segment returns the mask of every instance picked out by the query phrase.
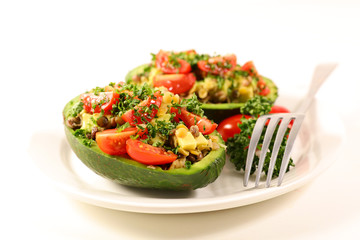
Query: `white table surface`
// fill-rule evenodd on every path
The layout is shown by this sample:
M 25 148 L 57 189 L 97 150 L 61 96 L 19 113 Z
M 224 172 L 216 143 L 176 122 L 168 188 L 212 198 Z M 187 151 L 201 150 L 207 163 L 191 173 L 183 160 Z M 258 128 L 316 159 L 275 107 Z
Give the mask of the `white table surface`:
M 116 1 L 0 1 L 0 76 L 2 95 L 1 132 L 0 216 L 1 224 L 0 239 L 341 239 L 359 239 L 360 213 L 359 175 L 360 163 L 359 151 L 360 85 L 359 71 L 360 41 L 360 1 L 352 1 L 239 1 L 134 1 L 128 3 Z M 253 59 L 258 69 L 263 75 L 271 77 L 278 85 L 280 90 L 293 89 L 305 93 L 315 65 L 323 61 L 337 61 L 339 66 L 320 91 L 317 97 L 334 107 L 334 116 L 340 117 L 345 127 L 346 142 L 337 161 L 326 171 L 310 183 L 292 192 L 273 199 L 252 205 L 214 212 L 176 215 L 162 215 L 125 212 L 101 208 L 76 201 L 56 189 L 46 177 L 41 173 L 28 154 L 30 137 L 37 131 L 58 128 L 62 123 L 61 112 L 64 105 L 70 98 L 90 88 L 121 80 L 128 70 L 150 60 L 150 53 L 160 50 L 183 50 L 192 48 L 199 52 L 236 53 L 239 64 Z

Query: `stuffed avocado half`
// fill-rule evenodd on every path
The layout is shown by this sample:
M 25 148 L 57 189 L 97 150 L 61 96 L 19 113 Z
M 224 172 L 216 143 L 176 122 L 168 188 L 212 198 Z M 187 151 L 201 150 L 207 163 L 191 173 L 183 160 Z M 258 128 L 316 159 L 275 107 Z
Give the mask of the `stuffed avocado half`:
M 63 111 L 65 130 L 67 140 L 75 154 L 83 163 L 97 174 L 120 184 L 135 187 L 174 190 L 188 190 L 204 187 L 216 180 L 225 164 L 225 149 L 224 142 L 219 134 L 215 130 L 217 125 L 206 118 L 195 96 L 191 98 L 180 100 L 179 96 L 170 92 L 165 88 L 152 88 L 145 84 L 141 86 L 130 84 L 116 84 L 112 83 L 107 86 L 95 88 L 76 97 L 67 103 Z
M 207 54 L 199 54 L 194 50 L 179 52 L 168 52 L 160 50 L 157 54 L 152 54 L 152 59 L 150 63 L 141 65 L 128 72 L 125 78 L 126 82 L 140 85 L 146 83 L 155 87 L 163 86 L 169 89 L 171 92 L 179 94 L 182 98 L 188 98 L 195 94 L 200 101 L 207 117 L 218 123 L 225 118 L 239 113 L 239 108 L 248 100 L 256 96 L 263 96 L 275 103 L 278 94 L 276 86 L 273 81 L 259 74 L 251 60 L 240 66 L 237 62 L 237 58 L 234 54 L 226 55 L 217 55 L 211 56 Z

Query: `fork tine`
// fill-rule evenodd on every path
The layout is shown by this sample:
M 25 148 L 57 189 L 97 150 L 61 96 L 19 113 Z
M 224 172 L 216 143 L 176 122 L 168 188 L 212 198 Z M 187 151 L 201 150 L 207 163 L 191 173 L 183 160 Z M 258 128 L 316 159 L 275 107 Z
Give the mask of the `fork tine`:
M 280 146 L 284 136 L 289 124 L 293 117 L 291 116 L 284 116 L 277 132 L 275 142 L 273 147 L 272 154 L 270 159 L 270 163 L 267 175 L 266 186 L 267 187 L 269 187 L 271 181 L 276 160 Z
M 297 135 L 299 131 L 305 116 L 304 114 L 297 114 L 291 129 L 287 142 L 280 170 L 278 180 L 278 186 L 280 186 L 282 182 L 288 165 L 290 158 L 290 154 L 292 149 Z
M 255 186 L 258 187 L 265 159 L 269 146 L 272 137 L 280 119 L 280 117 L 276 116 L 272 116 L 268 125 L 262 145 L 262 147 L 259 160 L 258 167 L 257 171 L 256 176 Z
M 251 138 L 247 155 L 247 159 L 246 161 L 244 179 L 243 184 L 245 187 L 247 186 L 250 175 L 251 168 L 253 161 L 255 151 L 265 123 L 268 120 L 269 116 L 263 116 L 265 117 L 260 117 L 256 122 L 255 126 L 253 130 Z

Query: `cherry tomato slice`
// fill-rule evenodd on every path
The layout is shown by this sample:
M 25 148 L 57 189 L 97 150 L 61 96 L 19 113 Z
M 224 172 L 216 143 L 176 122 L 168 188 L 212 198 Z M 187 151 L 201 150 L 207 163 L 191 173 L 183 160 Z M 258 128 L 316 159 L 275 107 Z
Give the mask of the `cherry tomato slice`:
M 241 65 L 241 70 L 246 72 L 251 76 L 257 76 L 259 75 L 257 70 L 253 62 L 254 61 L 250 61 L 246 62 L 242 67 Z
M 81 102 L 83 102 L 85 111 L 89 113 L 99 113 L 103 110 L 105 115 L 110 113 L 112 109 L 112 105 L 117 103 L 119 100 L 119 94 L 115 92 L 100 92 L 99 95 L 95 95 L 94 93 L 90 93 L 82 94 L 80 97 Z
M 183 93 L 188 91 L 192 88 L 196 81 L 196 77 L 193 73 L 190 73 L 186 74 L 170 74 L 158 75 L 154 77 L 153 83 L 154 87 L 158 87 L 162 86 L 166 87 L 169 91 L 175 94 L 178 94 Z
M 194 54 L 195 56 L 196 52 L 194 49 L 190 49 L 192 50 L 183 51 L 187 54 L 190 55 L 190 54 Z
M 171 53 L 170 53 L 160 50 L 158 54 L 156 55 L 156 59 L 155 63 L 157 68 L 161 69 L 163 73 L 170 74 L 178 74 L 187 73 L 191 72 L 191 65 L 186 61 L 182 59 L 176 58 L 175 59 L 171 58 L 170 57 Z
M 197 125 L 199 129 L 199 130 L 202 134 L 206 135 L 210 134 L 216 129 L 217 125 L 216 123 L 212 123 L 209 119 L 197 115 L 187 111 L 185 108 L 181 108 L 179 114 L 179 109 L 175 108 L 171 108 L 171 112 L 176 114 L 175 118 L 173 119 L 181 119 L 189 129 L 192 126 Z
M 266 86 L 265 85 L 264 89 L 261 90 L 258 94 L 262 96 L 266 96 L 270 93 L 270 89 Z
M 138 124 L 146 123 L 151 121 L 156 115 L 161 104 L 162 100 L 162 96 L 160 92 L 160 91 L 154 93 L 154 98 L 150 97 L 146 100 L 142 101 L 139 105 L 135 107 L 136 111 L 133 109 L 128 110 L 127 112 L 122 115 L 122 119 L 127 122 L 129 122 L 130 125 L 135 126 Z
M 277 105 L 273 105 L 275 106 L 272 106 L 271 111 L 270 110 L 269 114 L 280 113 L 290 113 L 290 111 L 285 107 Z
M 171 152 L 169 152 L 162 148 L 152 146 L 148 144 L 142 142 L 138 140 L 135 140 L 130 138 L 126 142 L 126 151 L 129 156 L 134 160 L 147 165 L 160 165 L 170 163 L 176 160 L 177 159 L 177 155 Z
M 238 126 L 238 124 L 242 124 L 241 120 L 244 116 L 247 120 L 248 119 L 252 117 L 248 115 L 238 114 L 225 119 L 221 122 L 217 128 L 217 130 L 220 134 L 225 142 L 226 142 L 228 138 L 232 137 L 236 134 L 240 133 L 241 130 L 240 129 Z
M 236 55 L 232 54 L 231 55 L 227 55 L 219 57 L 213 57 L 206 61 L 204 60 L 198 62 L 197 64 L 199 69 L 203 71 L 204 72 L 210 73 L 216 75 L 223 74 L 234 69 L 236 65 L 237 61 L 236 59 Z
M 269 114 L 284 113 L 290 113 L 290 111 L 285 107 L 277 105 L 274 105 L 269 113 Z M 291 128 L 293 124 L 293 120 L 289 123 L 288 127 Z M 269 121 L 267 121 L 266 125 L 268 125 Z M 280 122 L 281 124 L 281 121 Z
M 251 118 L 251 116 L 247 115 L 238 114 L 225 119 L 221 122 L 217 128 L 217 130 L 221 135 L 225 142 L 226 142 L 228 138 L 232 137 L 236 134 L 240 133 L 240 129 L 237 125 L 242 123 L 241 121 L 244 116 L 247 119 Z M 274 105 L 269 113 L 269 114 L 280 113 L 289 113 L 290 111 L 286 108 L 281 106 L 275 105 Z M 292 123 L 292 122 L 290 122 L 289 126 L 291 129 Z M 266 125 L 268 125 L 269 121 L 267 121 Z
M 138 128 L 127 128 L 120 132 L 119 133 L 117 129 L 111 129 L 96 133 L 96 142 L 98 146 L 103 152 L 108 154 L 111 155 L 121 155 L 126 153 L 126 142 L 130 137 L 130 136 L 134 135 L 138 132 Z
M 268 95 L 270 92 L 270 90 L 266 83 L 262 78 L 260 75 L 257 76 L 259 79 L 257 83 L 257 87 L 259 91 L 258 95 L 264 96 Z

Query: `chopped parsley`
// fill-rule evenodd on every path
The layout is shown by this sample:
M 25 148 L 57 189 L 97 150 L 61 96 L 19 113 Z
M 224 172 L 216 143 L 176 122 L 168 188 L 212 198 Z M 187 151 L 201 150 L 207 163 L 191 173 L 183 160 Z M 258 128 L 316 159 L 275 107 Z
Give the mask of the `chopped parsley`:
M 235 134 L 233 138 L 228 138 L 227 143 L 227 153 L 230 157 L 230 161 L 234 164 L 237 170 L 245 170 L 246 161 L 248 149 L 250 142 L 250 136 L 251 136 L 257 120 L 258 116 L 266 114 L 271 110 L 272 104 L 269 100 L 261 96 L 257 96 L 252 99 L 248 100 L 245 104 L 240 110 L 242 114 L 251 115 L 253 116 L 253 118 L 247 119 L 243 117 L 242 120 L 242 124 L 238 126 L 241 130 L 239 134 Z M 278 176 L 281 166 L 282 158 L 285 150 L 287 139 L 285 136 L 282 141 L 276 161 L 273 176 Z M 269 150 L 266 155 L 264 163 L 263 171 L 267 175 L 270 162 L 271 155 L 271 151 L 274 145 L 276 134 L 274 134 L 269 146 Z M 251 170 L 251 175 L 255 172 L 258 166 L 259 161 L 259 157 L 255 154 Z M 261 145 L 263 141 L 267 127 L 265 126 L 261 135 L 257 149 L 261 150 Z M 289 164 L 286 171 L 289 171 L 290 167 L 294 165 L 293 161 L 294 160 L 290 159 Z M 290 128 L 285 135 L 286 136 L 289 134 Z M 278 132 L 276 128 L 275 133 Z
M 250 143 L 250 138 L 256 122 L 257 118 L 248 119 L 242 118 L 242 123 L 239 127 L 241 130 L 240 134 L 235 134 L 234 138 L 229 138 L 227 141 L 227 152 L 230 157 L 230 161 L 234 164 L 237 170 L 245 170 L 246 161 L 247 155 L 247 150 Z M 280 171 L 281 165 L 282 160 L 286 145 L 287 139 L 286 137 L 283 138 L 276 161 L 274 169 L 273 176 L 278 176 Z M 269 145 L 269 150 L 266 155 L 263 168 L 263 172 L 267 175 L 270 162 L 271 155 L 271 151 L 274 145 L 275 139 L 275 133 Z M 259 162 L 259 158 L 255 153 L 253 163 L 251 169 L 250 174 L 253 174 L 256 170 L 258 166 Z M 257 149 L 261 149 L 261 144 L 264 138 L 266 130 L 266 127 L 264 127 L 262 135 L 261 135 Z M 293 160 L 291 158 L 287 167 L 286 171 L 289 171 L 290 167 L 294 166 Z M 285 135 L 285 136 L 289 133 L 289 128 Z
M 122 132 L 124 129 L 132 127 L 131 126 L 127 121 L 126 123 L 117 128 L 117 132 Z
M 148 138 L 155 138 L 157 135 L 164 139 L 166 141 L 169 137 L 171 135 L 171 131 L 175 129 L 178 124 L 179 123 L 169 121 L 161 120 L 157 120 L 156 118 L 155 123 L 156 124 L 148 123 L 146 124 L 146 128 L 148 132 Z
M 217 82 L 218 86 L 218 89 L 222 89 L 224 85 L 225 81 L 225 78 L 219 75 L 217 76 L 216 77 Z
M 186 160 L 185 163 L 185 167 L 186 169 L 190 169 L 192 164 L 192 162 L 188 160 Z
M 112 114 L 115 115 L 121 116 L 122 115 L 127 111 L 131 109 L 134 109 L 141 101 L 146 99 L 150 96 L 152 99 L 156 98 L 154 95 L 154 89 L 149 86 L 150 85 L 145 84 L 140 86 L 132 84 L 126 84 L 118 91 L 120 92 L 119 96 L 119 100 L 116 105 L 115 103 L 112 107 Z M 145 107 L 141 107 L 142 111 L 148 112 L 155 108 L 157 106 L 153 104 L 149 106 L 152 109 L 146 109 Z M 140 113 L 134 113 L 136 114 L 141 115 Z
M 67 117 L 67 118 L 70 117 L 76 117 L 83 109 L 83 104 L 84 106 L 83 102 L 79 101 L 80 102 L 76 102 L 71 108 L 68 112 Z
M 95 144 L 95 141 L 91 139 L 90 139 L 86 136 L 91 133 L 88 132 L 84 129 L 78 129 L 74 131 L 73 135 L 81 140 L 84 145 L 88 147 L 91 147 L 94 142 Z
M 272 103 L 270 100 L 262 96 L 255 96 L 247 101 L 240 109 L 241 114 L 256 116 L 267 114 L 271 111 Z
M 94 94 L 94 95 L 98 96 L 101 92 L 105 92 L 105 89 L 100 87 L 95 87 L 97 88 L 92 89 L 92 91 Z
M 239 70 L 234 70 L 233 74 L 234 74 L 235 77 L 248 77 L 249 75 L 249 73 L 245 71 Z
M 172 107 L 179 107 L 177 108 L 185 107 L 188 111 L 193 113 L 202 117 L 204 114 L 204 112 L 202 108 L 201 109 L 202 104 L 198 99 L 196 95 L 194 93 L 190 98 L 186 98 L 182 99 L 180 103 L 178 104 L 173 103 Z M 180 112 L 180 109 L 179 110 Z

